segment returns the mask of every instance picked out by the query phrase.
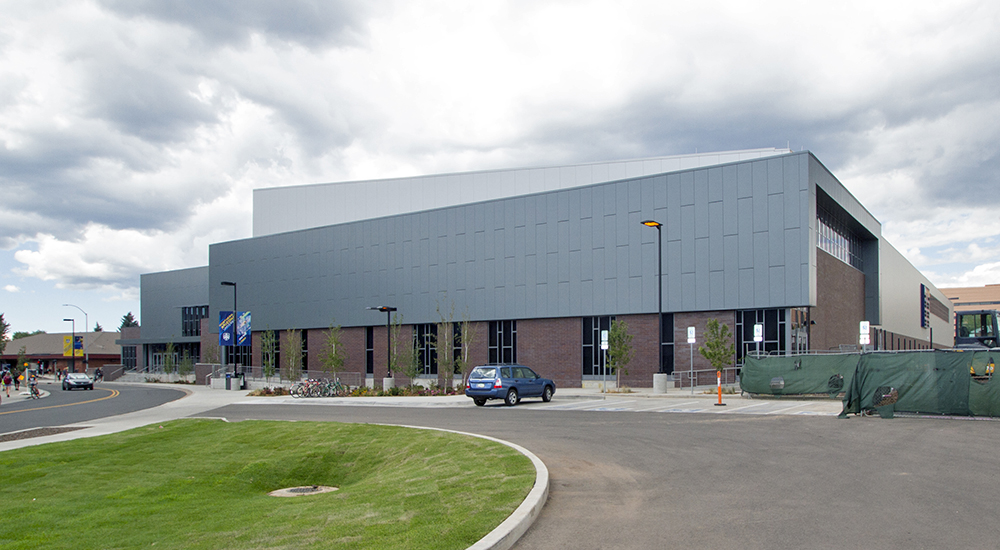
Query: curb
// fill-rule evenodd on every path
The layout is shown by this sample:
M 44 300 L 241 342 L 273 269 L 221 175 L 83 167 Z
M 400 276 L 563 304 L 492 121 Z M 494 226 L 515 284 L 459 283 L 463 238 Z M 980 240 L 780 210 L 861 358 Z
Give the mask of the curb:
M 530 459 L 536 470 L 536 481 L 524 500 L 504 521 L 476 543 L 469 547 L 469 550 L 509 550 L 523 535 L 538 517 L 548 497 L 549 487 L 549 474 L 546 466 L 538 457 L 526 449 L 516 444 L 496 438 L 484 435 L 445 429 L 429 427 L 392 424 L 382 424 L 401 427 L 447 432 L 480 438 L 496 442 L 512 448 Z

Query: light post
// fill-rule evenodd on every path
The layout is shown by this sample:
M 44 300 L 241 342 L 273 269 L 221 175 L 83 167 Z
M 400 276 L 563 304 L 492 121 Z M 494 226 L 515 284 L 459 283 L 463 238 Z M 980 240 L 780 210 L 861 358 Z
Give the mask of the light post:
M 234 317 L 233 324 L 233 332 L 234 340 L 233 345 L 235 345 L 236 328 L 238 316 L 237 299 L 237 283 L 230 281 L 221 281 L 221 286 L 230 286 L 233 288 L 234 298 L 234 306 L 233 313 Z M 223 352 L 222 362 L 224 367 L 227 362 L 228 349 Z M 234 375 L 236 372 L 236 364 L 234 360 L 233 368 L 234 366 Z M 233 346 L 224 346 L 228 348 Z
M 397 311 L 397 307 L 385 306 L 376 306 L 365 308 L 369 310 L 375 310 L 387 313 L 387 317 L 387 378 L 392 378 L 393 375 L 391 369 L 391 313 Z
M 72 323 L 72 328 L 70 348 L 71 364 L 71 371 L 75 373 L 75 318 L 64 318 L 63 321 Z
M 644 226 L 656 228 L 658 236 L 657 240 L 658 248 L 658 329 L 657 340 L 659 363 L 657 372 L 663 373 L 663 349 L 662 340 L 663 336 L 662 313 L 662 224 L 653 220 L 646 220 L 641 222 Z
M 87 343 L 86 333 L 89 326 L 89 319 L 87 313 L 83 309 L 78 306 L 71 304 L 63 304 L 64 307 L 74 307 L 84 313 L 85 317 L 85 332 L 83 336 L 83 345 L 85 357 L 85 368 L 89 373 L 89 349 Z M 74 347 L 75 345 L 75 339 L 74 341 Z M 75 356 L 75 350 L 74 352 L 74 358 Z M 74 360 L 74 366 L 75 364 L 75 358 Z

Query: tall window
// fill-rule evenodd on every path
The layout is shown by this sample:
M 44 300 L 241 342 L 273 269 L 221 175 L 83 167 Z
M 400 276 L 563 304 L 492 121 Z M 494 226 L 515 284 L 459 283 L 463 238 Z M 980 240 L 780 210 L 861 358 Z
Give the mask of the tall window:
M 373 375 L 374 373 L 374 327 L 368 326 L 370 327 L 366 327 L 366 373 Z
M 517 333 L 515 320 L 508 320 L 506 321 L 489 321 L 489 329 L 488 358 L 490 363 L 517 363 Z
M 758 350 L 762 353 L 776 353 L 784 355 L 787 349 L 786 340 L 786 309 L 758 309 L 756 310 L 736 310 L 736 349 L 737 363 L 741 365 L 745 356 Z M 758 344 L 754 339 L 754 328 L 756 324 L 763 324 L 763 341 Z
M 660 340 L 662 349 L 662 358 L 663 362 L 660 373 L 672 374 L 674 370 L 674 321 L 672 313 L 664 313 L 662 316 L 662 328 Z
M 252 365 L 252 346 L 225 346 L 227 361 L 227 365 L 240 365 L 241 369 Z M 238 372 L 244 372 L 242 369 Z
M 613 315 L 599 317 L 584 317 L 582 338 L 583 344 L 583 368 L 582 372 L 584 376 L 604 376 L 606 367 L 605 355 L 601 349 L 601 331 L 610 330 L 610 326 L 614 319 Z
M 122 363 L 125 370 L 135 369 L 137 365 L 136 354 L 136 346 L 122 346 L 121 351 Z
M 861 241 L 846 225 L 828 210 L 818 204 L 817 211 L 817 232 L 818 248 L 825 251 L 835 257 L 859 270 L 863 270 L 863 263 L 860 256 Z
M 414 344 L 417 354 L 417 360 L 420 367 L 420 373 L 424 375 L 437 375 L 437 356 L 436 347 L 437 327 L 433 324 L 420 324 L 414 326 Z
M 182 308 L 182 337 L 201 336 L 201 319 L 208 317 L 208 305 L 200 306 L 187 306 Z

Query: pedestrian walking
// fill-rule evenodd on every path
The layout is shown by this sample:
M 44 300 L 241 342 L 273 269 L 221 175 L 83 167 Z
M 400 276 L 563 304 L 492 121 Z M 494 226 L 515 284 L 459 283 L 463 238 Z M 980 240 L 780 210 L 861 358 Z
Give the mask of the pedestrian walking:
M 13 378 L 9 370 L 3 372 L 2 380 L 1 378 L 0 381 L 2 381 L 3 389 L 9 398 L 10 395 L 10 387 L 13 383 Z

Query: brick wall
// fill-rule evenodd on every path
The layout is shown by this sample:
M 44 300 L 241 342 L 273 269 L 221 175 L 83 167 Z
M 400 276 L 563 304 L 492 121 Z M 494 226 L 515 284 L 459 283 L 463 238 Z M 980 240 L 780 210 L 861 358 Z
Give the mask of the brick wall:
M 638 315 L 617 316 L 616 319 L 623 321 L 628 325 L 628 333 L 633 336 L 632 342 L 633 356 L 626 368 L 628 374 L 622 374 L 621 381 L 623 385 L 631 387 L 652 387 L 652 375 L 659 371 L 658 364 L 659 359 L 658 344 L 658 331 L 659 327 L 656 314 Z
M 865 279 L 863 273 L 821 250 L 817 250 L 817 304 L 810 313 L 811 320 L 815 322 L 810 331 L 810 348 L 816 350 L 836 349 L 841 345 L 857 345 L 859 324 L 865 317 Z
M 582 378 L 582 318 L 560 318 L 555 319 L 520 320 L 517 323 L 517 355 L 519 363 L 529 366 L 541 376 L 553 379 L 558 387 L 580 387 Z

